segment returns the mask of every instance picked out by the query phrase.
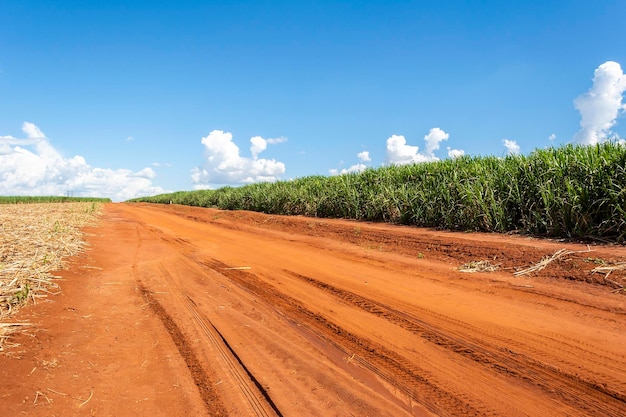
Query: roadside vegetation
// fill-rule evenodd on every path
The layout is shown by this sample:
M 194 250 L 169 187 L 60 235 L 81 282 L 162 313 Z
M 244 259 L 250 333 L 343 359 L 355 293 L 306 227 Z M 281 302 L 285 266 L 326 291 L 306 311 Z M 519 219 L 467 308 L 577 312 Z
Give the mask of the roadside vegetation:
M 611 141 L 592 146 L 567 146 L 537 150 L 528 155 L 472 157 L 466 156 L 454 159 L 400 166 L 387 166 L 358 173 L 335 176 L 314 176 L 273 183 L 259 183 L 246 186 L 173 193 L 131 200 L 137 202 L 170 203 L 235 210 L 249 210 L 277 214 L 345 218 L 468 231 L 513 232 L 559 238 L 595 239 L 625 243 L 626 239 L 626 147 Z
M 63 268 L 65 259 L 82 251 L 84 247 L 80 228 L 95 223 L 103 205 L 98 202 L 72 202 L 61 204 L 38 203 L 24 204 L 0 204 L 0 352 L 10 333 L 28 325 L 28 323 L 6 321 L 21 307 L 30 302 L 36 302 L 60 290 L 52 272 Z

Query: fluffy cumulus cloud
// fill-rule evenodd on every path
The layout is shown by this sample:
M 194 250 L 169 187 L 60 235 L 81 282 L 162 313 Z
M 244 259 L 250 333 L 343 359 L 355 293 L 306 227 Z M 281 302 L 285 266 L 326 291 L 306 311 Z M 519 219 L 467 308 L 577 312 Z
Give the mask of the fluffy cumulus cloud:
M 574 141 L 581 144 L 595 144 L 615 137 L 611 130 L 615 125 L 618 117 L 626 111 L 626 106 L 623 102 L 623 96 L 626 89 L 626 76 L 617 62 L 608 61 L 598 67 L 594 73 L 593 84 L 589 91 L 581 95 L 574 100 L 574 105 L 581 115 L 580 130 L 575 136 Z
M 82 156 L 65 158 L 55 149 L 42 131 L 34 123 L 24 122 L 22 128 L 26 138 L 16 138 L 12 136 L 0 136 L 0 195 L 64 195 L 70 192 L 75 196 L 108 197 L 115 201 L 120 201 L 139 196 L 157 194 L 165 191 L 159 187 L 153 186 L 152 181 L 157 174 L 150 168 L 145 168 L 137 172 L 125 169 L 116 170 L 90 167 Z
M 391 164 L 398 165 L 431 161 L 435 161 L 439 159 L 434 152 L 440 148 L 441 142 L 445 141 L 449 138 L 449 134 L 437 127 L 430 129 L 428 134 L 424 136 L 425 146 L 424 152 L 420 152 L 418 146 L 408 144 L 404 136 L 400 135 L 393 135 L 387 139 L 386 146 L 387 162 Z M 454 154 L 464 154 L 463 150 L 454 150 Z
M 423 155 L 419 154 L 419 146 L 408 145 L 404 135 L 393 135 L 387 139 L 386 144 L 387 162 L 394 164 L 400 165 L 419 162 L 423 162 L 427 159 Z
M 251 137 L 250 142 L 250 149 L 251 157 L 241 156 L 239 147 L 233 141 L 232 133 L 219 130 L 213 130 L 207 136 L 202 138 L 201 142 L 204 146 L 205 160 L 203 165 L 192 170 L 191 178 L 196 189 L 209 188 L 214 186 L 233 185 L 267 181 L 275 181 L 285 173 L 285 164 L 273 159 L 263 159 L 258 156 L 267 149 L 268 145 L 286 142 L 285 138 L 275 138 L 265 139 L 259 136 Z
M 465 151 L 464 150 L 454 149 L 447 147 L 448 155 L 448 157 L 453 158 L 458 158 L 465 155 Z
M 371 160 L 371 158 L 368 151 L 364 151 L 357 154 L 357 158 L 362 162 L 370 162 Z
M 364 163 L 371 162 L 371 158 L 368 151 L 363 151 L 359 153 L 358 152 L 357 157 L 360 163 L 353 165 L 348 168 L 342 169 L 330 169 L 329 172 L 332 175 L 341 175 L 351 173 L 359 173 L 364 171 L 369 167 Z
M 426 156 L 433 158 L 434 156 L 434 151 L 438 150 L 441 142 L 446 140 L 449 138 L 449 134 L 437 127 L 430 129 L 428 134 L 423 138 L 426 144 L 425 149 Z
M 511 155 L 515 155 L 519 154 L 521 149 L 519 145 L 515 142 L 517 141 L 507 139 L 503 139 L 503 144 L 507 150 L 507 153 Z

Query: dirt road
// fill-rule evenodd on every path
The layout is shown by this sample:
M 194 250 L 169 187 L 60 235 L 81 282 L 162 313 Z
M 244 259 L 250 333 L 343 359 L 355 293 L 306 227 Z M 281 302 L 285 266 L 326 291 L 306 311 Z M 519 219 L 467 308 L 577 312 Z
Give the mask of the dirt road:
M 90 251 L 73 259 L 70 270 L 61 272 L 63 292 L 51 301 L 25 309 L 17 319 L 33 322 L 33 330 L 15 339 L 22 345 L 0 359 L 0 415 L 11 416 L 189 416 L 212 415 L 235 416 L 558 416 L 626 416 L 626 296 L 613 290 L 625 274 L 615 270 L 607 281 L 605 275 L 589 273 L 598 264 L 626 259 L 625 247 L 577 245 L 511 236 L 441 232 L 405 227 L 171 206 L 108 204 L 99 227 L 87 229 Z M 513 277 L 513 272 L 533 264 L 563 248 L 575 251 L 531 275 Z M 460 265 L 485 260 L 500 267 L 496 272 L 460 273 Z

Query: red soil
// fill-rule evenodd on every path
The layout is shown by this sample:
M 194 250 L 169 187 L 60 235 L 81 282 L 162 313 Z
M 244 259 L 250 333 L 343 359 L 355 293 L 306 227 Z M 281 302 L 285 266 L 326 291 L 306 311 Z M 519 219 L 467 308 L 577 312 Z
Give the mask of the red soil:
M 614 290 L 624 281 L 624 271 L 614 271 L 609 277 L 589 272 L 602 260 L 612 262 L 626 259 L 626 247 L 576 244 L 511 236 L 455 233 L 341 220 L 327 220 L 172 206 L 109 204 L 98 227 L 86 229 L 91 250 L 72 259 L 69 270 L 60 272 L 62 293 L 51 300 L 23 310 L 17 319 L 33 322 L 34 329 L 13 339 L 22 345 L 0 358 L 0 416 L 179 416 L 213 415 L 236 416 L 340 416 L 523 415 L 626 416 L 626 295 Z M 514 277 L 515 268 L 525 268 L 564 247 L 577 252 L 558 259 L 536 274 Z M 464 273 L 458 270 L 463 263 L 482 260 L 501 265 L 497 272 Z

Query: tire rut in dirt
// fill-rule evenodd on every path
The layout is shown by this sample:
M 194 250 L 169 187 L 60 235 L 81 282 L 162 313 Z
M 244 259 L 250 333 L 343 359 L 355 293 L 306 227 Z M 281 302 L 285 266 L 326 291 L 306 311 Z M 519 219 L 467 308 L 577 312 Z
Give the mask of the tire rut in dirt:
M 244 363 L 219 330 L 205 315 L 201 313 L 194 301 L 174 280 L 163 263 L 159 261 L 158 266 L 159 274 L 171 289 L 175 297 L 185 306 L 193 321 L 199 328 L 205 337 L 217 351 L 220 359 L 227 369 L 251 409 L 257 417 L 270 417 L 275 416 L 282 417 L 281 413 L 267 391 Z M 191 262 L 197 263 L 185 253 L 193 247 L 188 240 L 180 237 L 172 237 L 155 228 L 147 227 L 150 233 L 170 246 L 178 248 L 178 252 Z
M 281 413 L 267 392 L 262 386 L 258 380 L 246 366 L 222 334 L 208 318 L 198 308 L 196 304 L 190 296 L 186 294 L 174 280 L 164 265 L 160 262 L 159 267 L 160 273 L 172 290 L 174 294 L 185 306 L 195 324 L 199 327 L 202 333 L 216 350 L 221 361 L 225 365 L 240 391 L 254 413 L 258 417 L 270 417 L 275 416 L 282 417 Z
M 382 318 L 431 342 L 499 373 L 522 380 L 540 388 L 550 395 L 592 415 L 620 415 L 626 411 L 626 395 L 610 389 L 600 382 L 586 380 L 577 375 L 573 375 L 519 353 L 505 352 L 499 347 L 476 343 L 445 331 L 404 311 L 400 311 L 385 304 L 336 287 L 325 282 L 290 271 L 283 271 L 288 274 L 326 292 L 331 294 L 345 303 Z
M 404 358 L 380 344 L 353 334 L 322 316 L 310 310 L 291 297 L 281 292 L 249 271 L 236 270 L 217 260 L 201 261 L 200 264 L 228 278 L 239 287 L 263 300 L 272 308 L 278 311 L 293 324 L 306 329 L 313 334 L 339 349 L 348 356 L 405 395 L 438 415 L 448 415 L 452 409 L 457 416 L 489 416 L 495 414 L 477 399 L 461 398 L 445 390 L 429 379 L 426 371 L 408 362 Z
M 173 342 L 184 360 L 198 389 L 202 399 L 209 414 L 215 416 L 228 416 L 226 409 L 222 403 L 221 399 L 209 382 L 210 380 L 196 355 L 181 330 L 172 318 L 158 301 L 154 297 L 152 293 L 140 282 L 138 286 L 141 293 L 153 312 L 160 320 L 163 324 L 171 337 Z
M 227 363 L 233 377 L 237 380 L 238 384 L 255 413 L 258 417 L 270 417 L 274 415 L 281 417 L 283 416 L 267 392 L 258 380 L 250 371 L 222 334 L 212 323 L 208 318 L 198 311 L 195 303 L 191 298 L 187 297 L 187 306 L 197 324 L 200 326 L 203 332 L 211 341 L 218 350 L 222 360 Z M 251 386 L 250 380 L 254 386 L 271 409 L 270 411 Z M 240 369 L 244 370 L 245 375 L 238 371 Z

